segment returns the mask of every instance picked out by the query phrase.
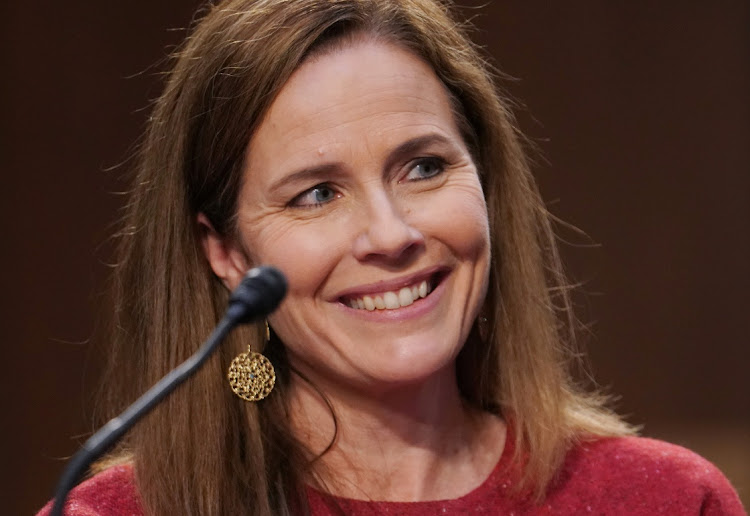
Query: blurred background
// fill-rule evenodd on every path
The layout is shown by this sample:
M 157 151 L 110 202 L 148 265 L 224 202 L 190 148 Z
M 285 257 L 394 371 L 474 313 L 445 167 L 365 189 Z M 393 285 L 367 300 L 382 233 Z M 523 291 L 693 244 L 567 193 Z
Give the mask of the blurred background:
M 517 101 L 520 124 L 538 148 L 535 170 L 551 212 L 586 233 L 561 229 L 563 252 L 572 278 L 581 283 L 576 299 L 580 316 L 591 329 L 583 335 L 598 384 L 619 395 L 618 409 L 647 434 L 692 448 L 717 464 L 735 484 L 746 506 L 750 505 L 750 228 L 750 8 L 747 1 L 572 2 L 507 1 L 465 2 L 465 13 L 476 23 L 475 39 L 487 48 L 495 63 L 511 77 L 502 85 Z M 97 333 L 110 310 L 105 294 L 112 246 L 108 238 L 122 206 L 123 172 L 148 113 L 149 100 L 159 95 L 164 56 L 183 38 L 199 1 L 177 0 L 113 2 L 39 0 L 35 2 L 4 2 L 0 8 L 2 47 L 0 54 L 0 143 L 2 250 L 2 370 L 0 387 L 5 394 L 1 431 L 0 491 L 5 514 L 31 514 L 49 499 L 66 459 L 92 430 L 93 392 L 103 379 L 99 373 L 107 342 Z

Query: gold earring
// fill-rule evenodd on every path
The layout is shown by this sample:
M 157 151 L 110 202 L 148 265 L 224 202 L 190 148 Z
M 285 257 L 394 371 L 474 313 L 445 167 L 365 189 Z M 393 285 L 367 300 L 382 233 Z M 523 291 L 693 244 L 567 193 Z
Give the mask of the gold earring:
M 276 378 L 275 371 L 270 361 L 264 355 L 252 351 L 248 346 L 248 352 L 239 354 L 232 362 L 229 368 L 227 377 L 234 394 L 247 401 L 260 401 L 270 394 L 274 387 Z M 266 320 L 266 342 L 270 341 L 270 328 Z

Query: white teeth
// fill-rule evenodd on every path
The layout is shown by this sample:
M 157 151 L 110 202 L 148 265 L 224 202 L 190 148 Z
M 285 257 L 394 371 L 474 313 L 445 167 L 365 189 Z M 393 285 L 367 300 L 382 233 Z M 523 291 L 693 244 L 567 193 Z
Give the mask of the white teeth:
M 374 296 L 366 295 L 361 298 L 354 298 L 347 301 L 350 307 L 356 309 L 365 309 L 369 311 L 388 309 L 395 309 L 408 306 L 417 300 L 425 297 L 432 291 L 431 287 L 427 281 L 423 281 L 418 284 L 402 288 L 398 291 L 390 291 Z
M 399 308 L 400 305 L 399 300 L 399 296 L 393 292 L 387 292 L 383 294 L 383 299 L 385 304 L 385 308 L 392 309 Z
M 401 306 L 407 306 L 413 303 L 414 300 L 411 289 L 407 287 L 400 289 L 398 296 L 398 301 Z

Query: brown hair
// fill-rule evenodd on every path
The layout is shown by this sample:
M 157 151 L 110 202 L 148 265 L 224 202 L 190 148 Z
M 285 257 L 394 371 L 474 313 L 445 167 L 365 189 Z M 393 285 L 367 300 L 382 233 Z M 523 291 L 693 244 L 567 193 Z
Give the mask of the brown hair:
M 327 44 L 356 33 L 371 35 L 404 47 L 430 64 L 452 97 L 463 133 L 477 163 L 488 204 L 493 245 L 490 284 L 485 310 L 490 331 L 485 340 L 470 338 L 458 358 L 459 387 L 468 401 L 513 421 L 517 463 L 524 469 L 524 485 L 541 497 L 574 439 L 628 433 L 631 429 L 605 408 L 601 397 L 584 393 L 571 379 L 573 316 L 550 221 L 533 180 L 507 100 L 498 94 L 491 69 L 451 15 L 448 3 L 432 0 L 229 0 L 208 8 L 175 56 L 165 89 L 156 104 L 142 145 L 119 242 L 119 260 L 115 272 L 116 316 L 109 382 L 109 404 L 116 411 L 193 353 L 223 314 L 228 296 L 225 288 L 212 273 L 200 249 L 196 214 L 203 212 L 221 235 L 232 235 L 244 155 L 249 139 L 276 95 L 303 60 Z M 290 433 L 285 392 L 290 372 L 282 343 L 276 342 L 267 350 L 280 376 L 275 392 L 260 404 L 245 403 L 235 398 L 226 384 L 225 372 L 232 358 L 250 343 L 255 350 L 263 345 L 257 328 L 239 329 L 206 366 L 133 431 L 118 452 L 135 460 L 137 483 L 148 514 L 285 514 L 305 509 L 304 483 L 315 475 L 303 449 Z

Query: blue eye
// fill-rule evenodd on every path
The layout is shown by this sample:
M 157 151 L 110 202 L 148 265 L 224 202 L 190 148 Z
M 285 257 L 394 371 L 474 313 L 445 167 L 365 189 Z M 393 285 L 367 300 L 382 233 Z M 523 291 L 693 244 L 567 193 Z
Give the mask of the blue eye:
M 445 163 L 442 159 L 436 158 L 421 158 L 415 162 L 406 177 L 405 180 L 419 180 L 428 179 L 437 176 L 445 170 Z
M 338 195 L 336 191 L 331 187 L 328 184 L 322 183 L 311 188 L 301 193 L 292 200 L 290 204 L 294 206 L 307 207 L 313 207 L 327 203 L 335 199 Z

